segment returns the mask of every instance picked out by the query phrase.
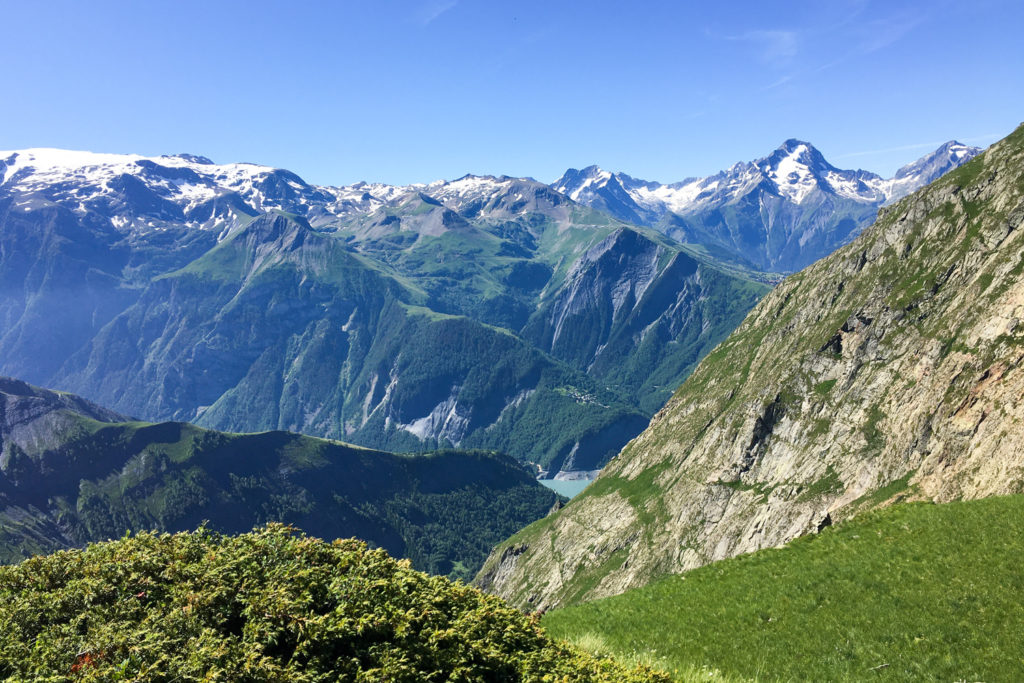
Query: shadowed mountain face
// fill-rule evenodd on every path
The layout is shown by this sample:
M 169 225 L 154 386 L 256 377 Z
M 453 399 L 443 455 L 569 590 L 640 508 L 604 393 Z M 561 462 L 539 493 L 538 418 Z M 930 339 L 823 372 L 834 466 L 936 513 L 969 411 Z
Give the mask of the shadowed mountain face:
M 796 271 L 825 256 L 854 238 L 863 227 L 871 223 L 880 207 L 909 194 L 976 156 L 982 150 L 952 141 L 901 169 L 889 180 L 864 170 L 843 170 L 831 165 L 813 145 L 791 138 L 765 158 L 737 165 L 707 178 L 692 178 L 668 185 L 633 178 L 623 173 L 610 173 L 594 166 L 580 170 L 570 169 L 552 186 L 578 202 L 607 212 L 622 220 L 652 227 L 680 241 L 704 245 L 722 257 L 750 264 L 764 270 Z
M 1024 491 L 1023 341 L 1020 322 L 1024 314 L 1024 126 L 974 160 L 884 210 L 878 221 L 847 247 L 784 281 L 755 307 L 740 327 L 707 357 L 645 430 L 568 507 L 519 533 L 494 551 L 477 581 L 494 591 L 532 609 L 622 592 L 657 577 L 784 542 L 899 497 L 942 502 Z
M 0 561 L 12 561 L 31 554 L 123 535 L 128 530 L 191 530 L 206 520 L 212 528 L 236 534 L 270 521 L 285 521 L 323 538 L 356 536 L 412 560 L 417 567 L 436 573 L 472 576 L 495 541 L 545 514 L 555 502 L 555 494 L 535 482 L 531 474 L 509 458 L 484 452 L 446 451 L 416 456 L 402 456 L 279 431 L 250 434 L 227 434 L 178 422 L 138 423 L 72 395 L 55 393 L 7 378 L 0 378 Z
M 206 427 L 238 431 L 290 430 L 387 449 L 416 450 L 450 447 L 498 449 L 552 471 L 597 469 L 639 431 L 699 358 L 718 342 L 768 289 L 763 276 L 719 262 L 698 248 L 680 245 L 653 231 L 631 227 L 529 179 L 473 177 L 411 188 L 366 185 L 350 188 L 316 188 L 287 172 L 244 164 L 216 165 L 195 156 L 144 158 L 33 150 L 3 154 L 0 205 L 0 371 L 72 391 L 144 420 L 188 420 Z

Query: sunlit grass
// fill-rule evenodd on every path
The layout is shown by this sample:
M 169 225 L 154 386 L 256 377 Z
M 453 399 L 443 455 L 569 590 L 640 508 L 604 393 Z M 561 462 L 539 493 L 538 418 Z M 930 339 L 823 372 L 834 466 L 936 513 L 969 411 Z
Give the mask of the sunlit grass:
M 945 505 L 908 504 L 882 510 L 777 549 L 720 562 L 616 597 L 549 613 L 543 620 L 549 631 L 591 651 L 609 653 L 624 661 L 642 661 L 685 680 L 1018 680 L 1024 673 L 1024 566 L 1024 495 Z

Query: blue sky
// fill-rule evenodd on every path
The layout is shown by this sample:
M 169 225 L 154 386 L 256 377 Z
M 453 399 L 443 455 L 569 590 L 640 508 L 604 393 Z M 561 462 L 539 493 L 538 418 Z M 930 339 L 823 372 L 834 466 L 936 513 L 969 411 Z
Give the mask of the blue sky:
M 0 111 L 0 149 L 46 146 L 152 155 L 189 151 L 221 161 L 251 161 L 288 168 L 313 183 L 342 184 L 362 180 L 407 183 L 479 173 L 527 175 L 551 182 L 568 167 L 593 164 L 666 183 L 715 172 L 738 161 L 764 156 L 789 136 L 809 140 L 839 167 L 869 169 L 886 175 L 952 137 L 982 147 L 1007 134 L 1024 119 L 1024 4 L 1018 0 L 922 1 L 818 0 L 814 2 L 494 2 L 490 0 L 435 0 L 358 2 L 208 1 L 55 2 L 0 0 L 5 29 L 0 40 L 0 82 L 6 95 Z

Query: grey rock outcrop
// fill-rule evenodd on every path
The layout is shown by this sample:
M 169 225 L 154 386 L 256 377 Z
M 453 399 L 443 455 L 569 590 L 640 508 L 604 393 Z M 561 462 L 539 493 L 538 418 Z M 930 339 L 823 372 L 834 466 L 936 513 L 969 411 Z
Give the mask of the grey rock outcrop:
M 103 422 L 127 422 L 129 418 L 90 402 L 75 395 L 50 391 L 38 388 L 19 380 L 7 377 L 0 377 L 0 502 L 2 502 L 3 479 L 15 476 L 15 470 L 22 466 L 20 459 L 45 450 L 60 441 L 62 437 L 79 424 L 82 418 Z

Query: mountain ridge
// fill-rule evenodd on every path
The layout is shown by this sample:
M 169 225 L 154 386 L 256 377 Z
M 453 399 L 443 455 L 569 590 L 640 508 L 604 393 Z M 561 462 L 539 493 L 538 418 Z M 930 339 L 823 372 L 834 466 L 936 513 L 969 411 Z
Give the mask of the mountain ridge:
M 947 142 L 931 153 L 900 168 L 892 178 L 887 179 L 866 170 L 841 170 L 828 162 L 819 150 L 809 143 L 791 137 L 768 155 L 750 162 L 740 162 L 716 174 L 665 184 L 644 180 L 590 166 L 580 171 L 571 168 L 551 186 L 579 202 L 607 211 L 621 219 L 651 226 L 681 241 L 718 245 L 765 270 L 799 270 L 854 237 L 859 229 L 870 222 L 878 208 L 896 200 L 963 163 L 982 151 L 955 141 Z
M 193 226 L 203 225 L 199 208 L 234 195 L 245 199 L 255 211 L 284 210 L 300 214 L 313 209 L 312 224 L 353 213 L 370 213 L 399 196 L 418 193 L 439 195 L 442 201 L 462 202 L 475 190 L 515 182 L 545 185 L 529 177 L 469 174 L 456 179 L 397 185 L 363 182 L 338 186 L 308 184 L 293 171 L 246 162 L 218 164 L 203 156 L 185 153 L 150 157 L 134 154 L 112 154 L 50 148 L 30 148 L 0 151 L 0 186 L 18 186 L 23 191 L 37 191 L 60 185 L 66 178 L 74 178 L 98 190 L 109 189 L 109 184 L 132 174 L 145 176 L 155 203 L 175 201 Z M 611 182 L 623 201 L 632 202 L 635 215 L 626 218 L 613 209 L 608 212 L 620 219 L 639 225 L 654 225 L 668 207 L 679 213 L 692 213 L 693 189 L 756 167 L 771 177 L 780 191 L 791 190 L 778 174 L 778 164 L 801 165 L 812 173 L 824 171 L 840 175 L 847 181 L 841 189 L 849 197 L 891 202 L 977 154 L 981 150 L 952 140 L 930 153 L 901 167 L 890 180 L 865 170 L 841 170 L 830 164 L 813 144 L 791 137 L 768 155 L 750 162 L 741 162 L 708 177 L 690 177 L 670 183 L 641 180 L 620 172 L 612 173 L 593 165 L 580 170 L 570 169 L 549 186 L 577 201 L 584 191 Z M 642 197 L 630 192 L 641 188 L 649 191 Z M 275 201 L 268 196 L 270 188 L 279 192 Z M 84 198 L 82 206 L 95 198 Z
M 480 451 L 441 451 L 420 455 L 400 455 L 281 431 L 241 434 L 218 432 L 179 422 L 150 423 L 134 421 L 72 395 L 48 391 L 11 378 L 0 377 L 0 562 L 121 536 L 128 530 L 186 531 L 202 523 L 226 533 L 240 533 L 267 522 L 288 522 L 326 539 L 355 536 L 409 559 L 420 569 L 469 578 L 485 557 L 490 545 L 522 524 L 544 515 L 559 498 L 536 482 L 530 472 L 506 456 Z
M 788 541 L 901 495 L 942 502 L 1024 490 L 1024 464 L 1015 445 L 1024 437 L 1019 399 L 1024 381 L 1019 321 L 1024 315 L 1024 237 L 1024 125 L 976 159 L 883 210 L 878 221 L 851 244 L 784 281 L 760 302 L 731 336 L 706 357 L 647 428 L 608 465 L 594 483 L 564 509 L 519 533 L 494 551 L 476 581 L 522 606 L 545 607 L 618 593 L 659 576 Z

